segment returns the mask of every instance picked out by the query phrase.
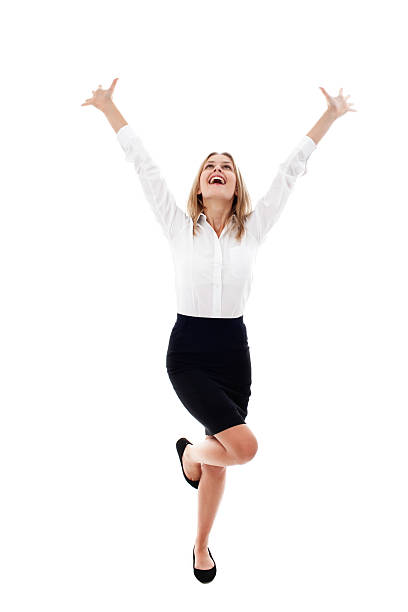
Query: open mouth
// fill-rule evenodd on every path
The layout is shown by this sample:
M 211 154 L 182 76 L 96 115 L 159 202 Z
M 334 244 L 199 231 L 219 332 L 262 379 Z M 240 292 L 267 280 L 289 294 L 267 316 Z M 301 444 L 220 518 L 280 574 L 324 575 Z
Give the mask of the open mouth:
M 225 179 L 222 178 L 224 177 L 217 176 L 213 176 L 209 181 L 210 184 L 219 184 L 224 185 L 225 183 Z

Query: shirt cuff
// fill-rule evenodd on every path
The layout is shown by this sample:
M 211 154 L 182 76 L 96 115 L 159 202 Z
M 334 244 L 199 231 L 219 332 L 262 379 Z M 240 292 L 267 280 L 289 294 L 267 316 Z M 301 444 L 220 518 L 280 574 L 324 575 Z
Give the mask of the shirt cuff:
M 148 158 L 148 155 L 140 138 L 129 124 L 126 124 L 119 129 L 116 135 L 118 141 L 126 155 L 125 158 L 126 161 L 135 163 L 137 168 L 139 168 L 142 162 Z
M 306 156 L 308 156 L 317 148 L 317 144 L 314 142 L 312 138 L 306 135 L 299 141 L 298 148 L 302 150 Z
M 136 135 L 134 131 L 129 124 L 126 124 L 120 128 L 116 134 L 116 136 L 119 142 L 122 146 L 122 147 L 129 142 L 130 137 L 135 137 Z
M 312 153 L 317 147 L 316 143 L 309 136 L 305 135 L 299 142 L 297 148 L 297 159 L 303 166 L 303 172 L 299 175 L 304 176 L 307 172 L 307 163 L 309 158 Z

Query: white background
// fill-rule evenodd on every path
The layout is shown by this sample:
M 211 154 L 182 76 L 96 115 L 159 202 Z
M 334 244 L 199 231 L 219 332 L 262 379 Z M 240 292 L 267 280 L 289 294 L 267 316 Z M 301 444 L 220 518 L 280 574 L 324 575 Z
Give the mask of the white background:
M 407 289 L 407 232 L 406 143 L 407 139 L 406 34 L 402 2 L 207 2 L 27 3 L 9 5 L 2 21 L 2 192 L 0 236 L 1 337 L 0 512 L 1 608 L 5 611 L 91 612 L 171 609 L 342 612 L 407 611 Z M 233 153 L 254 203 L 267 191 L 280 163 L 328 107 L 319 85 L 335 96 L 341 86 L 359 112 L 348 113 L 335 122 L 308 161 L 308 173 L 299 179 L 279 220 L 259 252 L 253 287 L 244 315 L 251 352 L 253 381 L 247 423 L 258 438 L 259 451 L 251 463 L 227 468 L 227 486 L 208 542 L 219 572 L 210 586 L 199 583 L 191 571 L 198 493 L 184 481 L 174 443 L 181 436 L 198 443 L 204 432 L 179 401 L 166 374 L 165 355 L 176 312 L 173 266 L 168 245 L 109 123 L 97 108 L 81 105 L 99 83 L 106 87 L 119 76 L 113 100 L 160 167 L 180 207 L 184 208 L 199 163 L 213 150 Z

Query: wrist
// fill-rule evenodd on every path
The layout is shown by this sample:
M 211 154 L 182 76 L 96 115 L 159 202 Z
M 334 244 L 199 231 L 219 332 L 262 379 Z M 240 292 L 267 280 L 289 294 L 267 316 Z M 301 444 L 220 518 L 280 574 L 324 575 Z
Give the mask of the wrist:
M 327 109 L 324 114 L 324 115 L 329 121 L 333 122 L 337 119 L 337 115 L 335 111 L 328 109 Z
M 105 114 L 106 114 L 113 110 L 117 110 L 116 109 L 115 105 L 112 100 L 108 100 L 108 101 L 104 103 L 103 107 L 100 108 L 101 111 Z
M 127 122 L 115 105 L 112 100 L 108 100 L 101 109 L 109 122 L 116 133 L 125 125 L 127 124 Z

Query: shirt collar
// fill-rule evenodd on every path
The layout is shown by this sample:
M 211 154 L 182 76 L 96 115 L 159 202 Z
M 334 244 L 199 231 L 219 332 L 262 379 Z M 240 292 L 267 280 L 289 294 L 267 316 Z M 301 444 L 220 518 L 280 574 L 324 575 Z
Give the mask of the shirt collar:
M 206 220 L 206 216 L 204 212 L 202 211 L 201 211 L 197 219 L 197 223 L 202 215 Z M 236 217 L 236 214 L 234 213 L 230 216 L 235 217 Z

